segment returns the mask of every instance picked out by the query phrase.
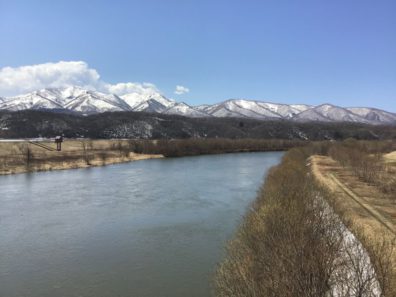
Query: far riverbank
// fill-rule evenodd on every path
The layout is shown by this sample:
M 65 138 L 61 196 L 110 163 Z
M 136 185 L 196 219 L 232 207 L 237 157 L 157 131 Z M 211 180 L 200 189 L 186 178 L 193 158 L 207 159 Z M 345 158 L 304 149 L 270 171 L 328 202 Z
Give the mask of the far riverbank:
M 49 140 L 19 140 L 15 141 L 4 141 L 0 142 L 0 175 L 14 174 L 31 172 L 72 169 L 93 167 L 148 159 L 163 158 L 163 154 L 152 154 L 136 153 L 127 149 L 125 141 L 103 140 L 66 140 L 62 145 L 62 151 L 56 151 L 56 145 Z
M 213 154 L 244 152 L 283 151 L 296 146 L 300 146 L 307 143 L 303 141 L 285 140 L 229 139 L 191 139 L 169 140 L 156 140 L 110 139 L 102 140 L 80 139 L 68 139 L 63 142 L 61 151 L 56 151 L 56 144 L 49 139 L 38 139 L 22 140 L 14 140 L 0 141 L 0 175 L 42 171 L 82 168 L 128 162 L 146 159 Z

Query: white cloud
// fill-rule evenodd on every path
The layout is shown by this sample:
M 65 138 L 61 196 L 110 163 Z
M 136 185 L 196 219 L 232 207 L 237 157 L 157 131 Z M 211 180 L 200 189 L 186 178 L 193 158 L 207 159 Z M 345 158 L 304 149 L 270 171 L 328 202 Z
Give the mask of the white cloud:
M 180 95 L 184 94 L 189 93 L 190 89 L 189 91 L 189 88 L 179 85 L 177 85 L 175 90 L 174 93 L 178 95 Z
M 98 72 L 94 69 L 89 67 L 87 63 L 83 61 L 62 61 L 55 63 L 48 63 L 17 67 L 5 67 L 0 69 L 0 96 L 11 96 L 29 92 L 44 88 L 57 87 L 78 86 L 93 90 L 120 95 L 131 93 L 159 92 L 155 85 L 150 83 L 141 83 L 129 82 L 112 84 L 102 81 Z
M 125 83 L 109 84 L 104 84 L 100 89 L 105 92 L 116 94 L 120 96 L 130 93 L 136 93 L 143 94 L 149 92 L 159 92 L 159 91 L 154 84 L 150 83 L 136 83 L 129 82 Z
M 0 70 L 0 95 L 14 95 L 39 89 L 49 87 L 58 87 L 76 85 L 91 89 L 95 88 L 95 86 L 100 79 L 99 75 L 95 69 L 90 69 L 86 63 L 81 61 L 75 61 L 69 62 L 61 61 L 57 63 L 49 63 L 11 68 L 13 67 L 5 67 Z

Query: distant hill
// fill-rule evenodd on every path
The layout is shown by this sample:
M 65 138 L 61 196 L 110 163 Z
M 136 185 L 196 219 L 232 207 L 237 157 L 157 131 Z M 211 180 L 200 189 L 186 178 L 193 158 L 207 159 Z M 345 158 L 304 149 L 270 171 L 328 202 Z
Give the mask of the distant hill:
M 253 138 L 276 139 L 333 140 L 345 139 L 351 137 L 359 139 L 396 139 L 396 126 L 384 126 L 355 123 L 313 122 L 302 122 L 280 119 L 262 121 L 257 119 L 227 117 L 229 118 L 205 117 L 195 118 L 164 114 L 140 112 L 107 112 L 88 115 L 48 111 L 25 110 L 23 111 L 0 111 L 0 138 L 18 138 L 51 137 L 62 134 L 67 137 L 74 138 L 82 137 L 89 138 L 140 138 L 147 139 L 198 138 Z
M 30 109 L 34 110 L 49 109 L 55 109 L 59 111 L 71 111 L 89 115 L 99 113 L 114 111 L 137 111 L 193 117 L 221 118 L 228 117 L 249 119 L 272 120 L 277 119 L 290 120 L 298 122 L 310 122 L 314 121 L 327 122 L 346 122 L 380 125 L 396 124 L 396 114 L 375 108 L 363 107 L 357 107 L 347 108 L 326 104 L 315 106 L 300 104 L 281 104 L 264 102 L 245 99 L 232 99 L 219 103 L 211 105 L 191 106 L 183 102 L 177 102 L 167 98 L 154 90 L 146 93 L 133 93 L 120 96 L 113 94 L 106 94 L 77 87 L 66 87 L 64 88 L 49 88 L 14 97 L 0 97 L 0 110 L 20 111 Z

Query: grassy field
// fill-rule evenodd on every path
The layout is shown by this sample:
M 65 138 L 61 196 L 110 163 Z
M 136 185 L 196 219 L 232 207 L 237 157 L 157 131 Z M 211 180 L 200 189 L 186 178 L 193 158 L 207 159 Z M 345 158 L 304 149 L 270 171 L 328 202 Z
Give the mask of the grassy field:
M 56 151 L 56 143 L 49 141 L 28 141 L 0 142 L 0 174 L 8 174 L 48 170 L 54 170 L 76 168 L 96 166 L 125 162 L 150 158 L 158 158 L 163 156 L 159 154 L 138 154 L 134 152 L 131 143 L 126 140 L 83 140 L 67 140 L 63 142 L 61 151 Z

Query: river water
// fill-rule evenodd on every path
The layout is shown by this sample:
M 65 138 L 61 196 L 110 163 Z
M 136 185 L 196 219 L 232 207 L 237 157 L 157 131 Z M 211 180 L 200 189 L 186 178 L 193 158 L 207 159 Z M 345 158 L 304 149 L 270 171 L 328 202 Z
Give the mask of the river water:
M 0 177 L 0 297 L 74 297 L 110 297 L 123 296 L 149 297 L 210 296 L 213 272 L 224 254 L 224 247 L 227 240 L 231 238 L 248 207 L 254 199 L 268 169 L 280 161 L 282 153 L 275 152 L 231 154 L 147 160 L 95 168 L 13 175 Z

